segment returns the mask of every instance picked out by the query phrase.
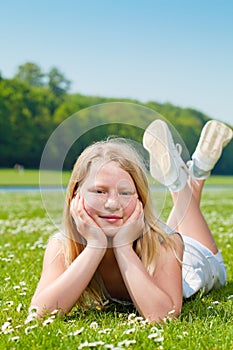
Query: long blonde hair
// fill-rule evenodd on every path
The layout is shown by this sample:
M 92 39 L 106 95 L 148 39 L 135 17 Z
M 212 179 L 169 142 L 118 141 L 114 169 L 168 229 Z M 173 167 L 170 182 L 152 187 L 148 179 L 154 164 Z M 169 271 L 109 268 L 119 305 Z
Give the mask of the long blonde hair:
M 133 246 L 136 253 L 139 257 L 151 276 L 156 268 L 156 261 L 160 250 L 161 242 L 166 246 L 172 246 L 172 242 L 169 238 L 159 226 L 153 210 L 148 180 L 147 181 L 146 171 L 143 160 L 136 150 L 129 142 L 124 139 L 118 138 L 112 138 L 105 141 L 97 142 L 85 149 L 78 158 L 74 166 L 67 190 L 63 216 L 63 224 L 64 238 L 67 242 L 64 253 L 67 266 L 71 264 L 74 259 L 84 250 L 85 245 L 81 243 L 83 239 L 77 231 L 75 224 L 70 212 L 70 205 L 72 199 L 85 180 L 89 171 L 91 164 L 95 161 L 99 160 L 106 161 L 115 161 L 124 170 L 129 173 L 135 184 L 139 199 L 142 203 L 144 210 L 145 230 L 143 236 L 134 242 Z M 80 298 L 78 304 L 83 305 L 87 299 L 100 303 L 103 295 L 100 278 L 97 272 L 86 290 Z

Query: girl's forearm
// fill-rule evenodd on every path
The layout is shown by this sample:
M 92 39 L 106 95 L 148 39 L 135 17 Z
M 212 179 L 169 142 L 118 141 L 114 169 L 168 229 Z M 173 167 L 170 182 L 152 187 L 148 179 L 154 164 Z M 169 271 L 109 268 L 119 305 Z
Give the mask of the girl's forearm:
M 160 322 L 164 317 L 168 316 L 169 310 L 174 317 L 179 314 L 180 310 L 177 310 L 171 298 L 167 293 L 157 286 L 152 276 L 150 276 L 131 246 L 127 245 L 115 249 L 115 255 L 123 278 L 128 291 L 138 311 L 147 319 L 151 322 L 153 321 Z
M 81 295 L 88 285 L 105 253 L 105 249 L 90 247 L 87 246 L 83 251 L 62 274 L 50 284 L 36 293 L 32 299 L 31 305 L 39 308 L 38 314 L 42 314 L 47 311 L 52 311 L 56 309 L 60 310 L 63 313 L 68 313 L 76 303 Z

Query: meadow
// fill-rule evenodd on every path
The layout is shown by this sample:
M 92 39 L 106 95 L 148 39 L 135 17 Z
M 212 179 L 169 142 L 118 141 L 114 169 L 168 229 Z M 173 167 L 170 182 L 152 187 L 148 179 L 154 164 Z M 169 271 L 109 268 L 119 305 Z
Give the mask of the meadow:
M 204 296 L 199 294 L 194 298 L 184 302 L 182 313 L 178 319 L 171 321 L 167 320 L 162 324 L 151 325 L 138 314 L 134 308 L 112 304 L 107 305 L 106 310 L 93 309 L 84 311 L 74 310 L 67 316 L 60 318 L 50 315 L 39 321 L 35 320 L 32 313 L 28 314 L 28 308 L 41 272 L 44 250 L 49 236 L 58 229 L 49 218 L 41 200 L 41 194 L 37 192 L 0 192 L 0 261 L 1 265 L 0 330 L 0 349 L 146 349 L 223 349 L 228 350 L 233 348 L 233 193 L 232 178 L 228 178 L 226 188 L 217 186 L 206 189 L 203 194 L 202 207 L 205 216 L 215 237 L 226 263 L 228 276 L 228 281 L 225 286 Z M 56 221 L 62 214 L 55 204 L 53 214 Z M 166 198 L 166 204 L 164 210 L 165 218 L 171 205 L 169 198 Z M 219 178 L 213 184 L 221 185 L 223 180 Z M 51 201 L 54 201 L 54 194 L 51 193 Z M 0 178 L 0 185 L 3 184 Z
M 62 174 L 56 171 L 39 171 L 35 169 L 28 169 L 21 171 L 16 171 L 13 169 L 6 169 L 2 168 L 4 169 L 0 169 L 0 187 L 3 186 L 36 186 L 41 185 L 54 186 L 62 184 L 65 185 L 68 183 L 71 173 L 70 171 L 62 171 Z M 233 176 L 216 176 L 213 175 L 207 179 L 206 183 L 207 185 L 222 186 L 233 186 Z M 154 182 L 154 180 L 150 178 L 150 174 L 149 176 L 151 182 Z

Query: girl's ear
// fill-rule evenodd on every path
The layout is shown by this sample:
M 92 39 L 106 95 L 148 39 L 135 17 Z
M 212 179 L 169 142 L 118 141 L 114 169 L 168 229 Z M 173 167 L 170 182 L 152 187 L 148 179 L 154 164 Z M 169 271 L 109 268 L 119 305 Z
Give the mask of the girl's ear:
M 76 197 L 76 195 L 80 192 L 77 190 L 75 191 L 74 192 L 72 198 Z
M 73 198 L 79 193 L 80 189 L 78 186 L 78 184 L 76 184 L 72 198 Z

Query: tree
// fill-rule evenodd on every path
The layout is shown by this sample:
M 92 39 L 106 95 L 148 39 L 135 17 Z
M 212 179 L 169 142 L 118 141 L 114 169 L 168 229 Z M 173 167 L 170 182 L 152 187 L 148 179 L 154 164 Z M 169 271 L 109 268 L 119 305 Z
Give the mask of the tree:
M 164 116 L 175 128 L 184 140 L 190 155 L 194 151 L 203 125 L 209 118 L 204 114 L 192 109 L 184 109 L 173 105 L 169 103 L 161 104 L 151 101 L 144 105 L 137 101 L 129 100 L 123 100 L 94 96 L 86 96 L 79 94 L 69 94 L 70 81 L 54 66 L 48 73 L 43 73 L 39 66 L 34 63 L 29 62 L 20 66 L 17 73 L 13 79 L 5 79 L 0 77 L 0 167 L 7 167 L 12 166 L 16 163 L 22 164 L 29 168 L 35 168 L 39 166 L 42 153 L 48 139 L 57 126 L 74 113 L 78 112 L 79 130 L 80 136 L 70 149 L 64 164 L 65 168 L 71 168 L 76 157 L 84 147 L 93 142 L 111 135 L 116 135 L 134 140 L 141 144 L 144 129 L 154 118 Z M 233 150 L 233 140 L 224 151 L 220 161 L 215 165 L 214 174 L 233 174 L 232 156 Z M 62 130 L 60 146 L 69 144 L 71 137 L 76 136 L 77 126 L 68 128 L 66 134 Z M 127 102 L 127 111 L 117 103 L 113 104 L 109 102 Z M 60 148 L 54 148 L 54 157 L 60 157 Z M 146 112 L 141 113 L 141 107 L 146 107 Z M 87 108 L 92 106 L 95 108 Z
M 56 67 L 53 67 L 47 74 L 48 82 L 48 86 L 55 96 L 59 97 L 67 93 L 70 87 L 71 82 L 67 79 L 65 78 L 64 74 L 59 71 Z
M 32 86 L 43 86 L 44 84 L 44 80 L 45 76 L 42 72 L 40 67 L 36 64 L 31 62 L 28 62 L 18 67 L 18 71 L 14 77 L 15 79 L 26 83 Z

